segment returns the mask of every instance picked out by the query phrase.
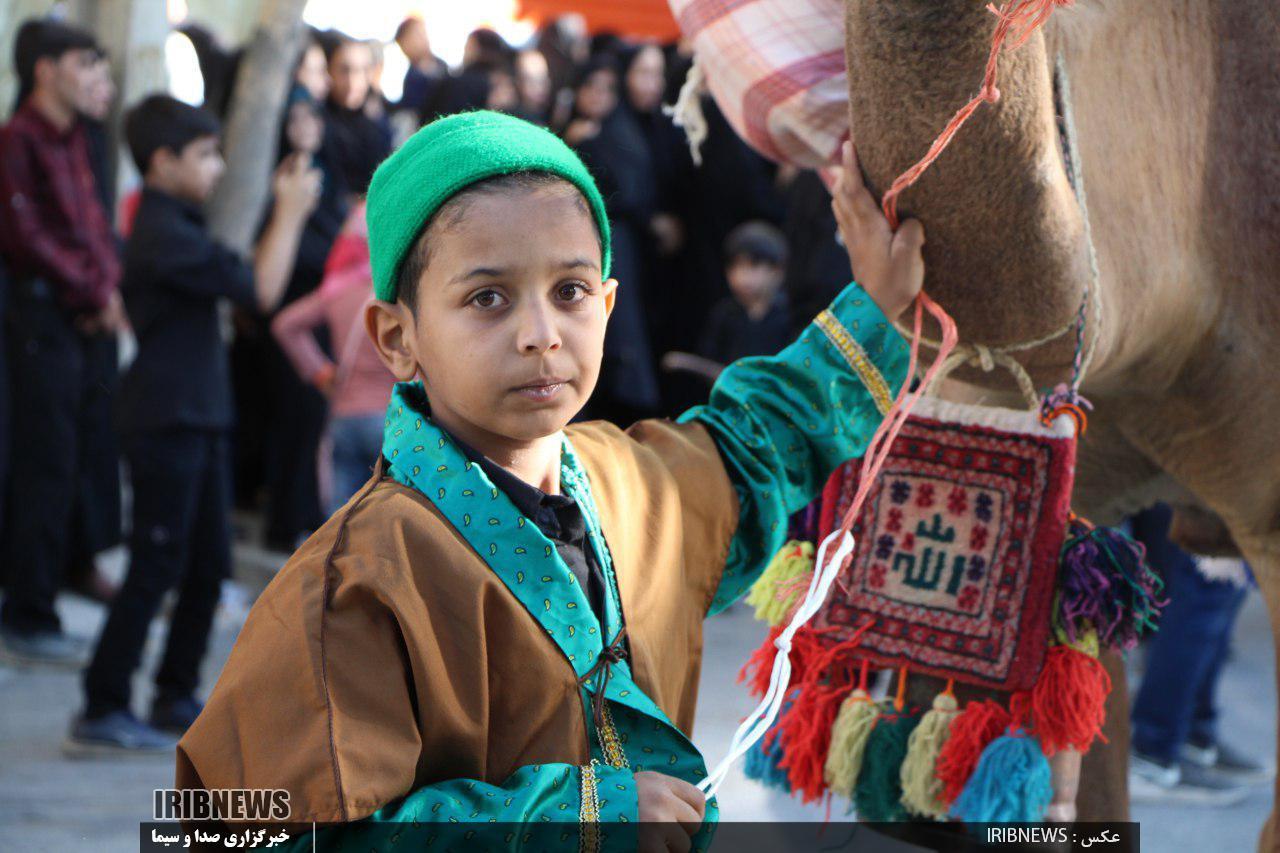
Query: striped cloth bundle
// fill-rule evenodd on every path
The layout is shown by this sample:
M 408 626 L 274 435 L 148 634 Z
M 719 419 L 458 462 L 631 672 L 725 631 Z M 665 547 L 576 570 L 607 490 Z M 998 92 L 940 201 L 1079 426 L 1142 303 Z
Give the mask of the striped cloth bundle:
M 684 36 L 692 41 L 697 62 L 721 111 L 741 137 L 762 154 L 778 162 L 814 168 L 837 163 L 842 142 L 849 137 L 843 0 L 668 0 Z

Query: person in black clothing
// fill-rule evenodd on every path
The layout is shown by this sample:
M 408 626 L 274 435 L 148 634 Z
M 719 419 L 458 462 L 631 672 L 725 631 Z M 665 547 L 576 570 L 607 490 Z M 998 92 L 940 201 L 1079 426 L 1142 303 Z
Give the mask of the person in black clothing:
M 88 384 L 91 389 L 82 440 L 85 448 L 85 465 L 80 473 L 79 498 L 74 509 L 64 577 L 69 588 L 94 600 L 106 603 L 115 595 L 116 587 L 96 566 L 95 555 L 120 543 L 122 539 L 122 514 L 119 464 L 120 454 L 112 413 L 118 382 L 119 345 L 117 335 L 100 335 L 90 340 L 85 367 L 91 374 Z M 81 112 L 98 195 L 109 218 L 115 207 L 115 168 L 107 123 L 116 93 L 109 60 L 104 51 L 100 51 L 94 67 L 90 96 Z
M 642 248 L 648 297 L 646 301 L 654 353 L 694 349 L 705 315 L 686 310 L 690 284 L 685 280 L 686 224 L 681 214 L 689 208 L 687 193 L 693 181 L 693 162 L 683 133 L 663 110 L 667 60 L 662 49 L 653 44 L 628 46 L 619 53 L 622 78 L 622 108 L 629 113 L 648 149 L 654 189 L 654 208 Z M 705 399 L 704 383 L 680 373 L 664 372 L 659 375 L 662 414 L 674 416 Z
M 589 408 L 590 416 L 623 424 L 654 415 L 660 404 L 657 373 L 646 312 L 648 293 L 645 256 L 657 200 L 656 178 L 651 154 L 641 130 L 628 110 L 619 108 L 619 75 L 613 55 L 594 56 L 584 67 L 575 90 L 574 114 L 562 134 L 589 167 L 603 196 L 608 200 L 612 231 L 613 275 L 619 283 L 615 305 L 605 339 L 600 378 Z
M 720 301 L 713 308 L 696 355 L 677 351 L 670 352 L 663 359 L 664 368 L 675 371 L 689 371 L 713 383 L 725 365 L 750 356 L 775 355 L 792 340 L 788 302 L 781 288 L 788 255 L 786 241 L 781 231 L 773 225 L 758 221 L 746 223 L 734 229 L 727 238 L 724 251 L 726 276 L 732 295 Z
M 153 95 L 129 112 L 124 126 L 132 155 L 144 179 L 144 189 L 126 250 L 122 294 L 138 340 L 137 356 L 121 383 L 118 417 L 134 491 L 128 574 L 112 605 L 84 678 L 85 710 L 73 723 L 66 747 L 70 753 L 168 750 L 175 741 L 160 730 L 183 731 L 201 710 L 194 696 L 222 581 L 230 573 L 230 487 L 226 437 L 233 417 L 226 353 L 220 330 L 218 303 L 223 298 L 262 312 L 278 303 L 303 224 L 315 202 L 320 176 L 293 160 L 275 176 L 275 211 L 251 267 L 210 236 L 200 210 L 223 171 L 217 119 L 166 95 Z M 131 714 L 131 683 L 152 621 L 166 592 L 176 585 L 179 593 L 157 678 L 157 691 L 149 727 Z
M 314 386 L 300 379 L 269 332 L 269 318 L 259 318 L 254 325 L 255 334 L 262 344 L 267 391 L 264 445 L 267 495 L 266 544 L 275 550 L 293 551 L 298 541 L 324 521 L 315 462 L 328 412 L 327 400 Z M 281 160 L 297 155 L 312 163 L 322 176 L 322 192 L 302 231 L 293 270 L 279 307 L 285 306 L 314 291 L 323 278 L 326 260 L 355 196 L 346 192 L 354 184 L 362 195 L 376 163 L 365 164 L 366 172 L 357 171 L 360 165 L 349 165 L 344 178 L 331 125 L 322 121 L 318 108 L 303 89 L 295 87 L 287 106 L 280 148 Z
M 404 78 L 400 103 L 400 108 L 419 111 L 435 89 L 448 75 L 448 65 L 433 53 L 425 24 L 421 17 L 411 15 L 403 20 L 395 32 L 394 39 L 408 61 L 409 65 Z
M 837 224 L 831 205 L 832 197 L 816 171 L 807 169 L 799 171 L 786 190 L 786 217 L 783 228 L 790 249 L 783 289 L 792 308 L 792 335 L 797 336 L 819 312 L 825 308 L 853 278 L 847 252 L 837 241 Z
M 374 94 L 373 83 L 374 58 L 368 44 L 344 36 L 330 41 L 327 52 L 331 85 L 325 108 L 327 139 L 332 151 L 337 174 L 344 182 L 344 190 L 350 195 L 363 195 L 373 171 L 390 152 L 391 130 L 385 116 L 372 118 L 366 108 Z

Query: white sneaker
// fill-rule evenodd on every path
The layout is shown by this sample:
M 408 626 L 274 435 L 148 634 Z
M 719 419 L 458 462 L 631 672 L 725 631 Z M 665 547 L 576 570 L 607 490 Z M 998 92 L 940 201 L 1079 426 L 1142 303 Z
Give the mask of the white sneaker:
M 1246 787 L 1190 763 L 1167 763 L 1133 752 L 1130 757 L 1129 779 L 1130 799 L 1136 803 L 1177 803 L 1219 808 L 1236 804 L 1245 799 L 1249 793 Z

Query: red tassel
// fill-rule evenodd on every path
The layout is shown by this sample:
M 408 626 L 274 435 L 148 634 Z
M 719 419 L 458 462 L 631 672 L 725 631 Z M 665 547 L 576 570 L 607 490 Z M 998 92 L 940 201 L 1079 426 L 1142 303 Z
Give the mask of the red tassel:
M 747 682 L 749 691 L 754 696 L 760 697 L 767 693 L 774 660 L 777 651 L 774 642 L 785 626 L 779 625 L 770 629 L 763 643 L 750 656 L 739 672 L 737 682 Z
M 759 697 L 767 693 L 777 650 L 775 642 L 785 626 L 772 627 L 761 646 L 755 650 L 739 672 L 738 683 L 746 682 L 751 694 Z M 829 648 L 823 641 L 823 634 L 831 632 L 834 628 L 816 629 L 802 628 L 793 636 L 791 651 L 789 656 L 792 668 L 790 685 L 795 686 L 805 681 L 812 663 Z
M 786 770 L 791 791 L 799 793 L 803 802 L 808 803 L 821 797 L 825 791 L 824 770 L 833 727 L 840 705 L 850 690 L 850 684 L 827 685 L 810 682 L 803 686 L 797 699 L 779 723 L 779 733 L 782 743 L 782 758 L 777 766 Z
M 1105 739 L 1101 732 L 1105 717 L 1105 701 L 1111 689 L 1111 680 L 1104 667 L 1096 658 L 1065 645 L 1055 645 L 1049 648 L 1044 666 L 1032 692 L 1032 717 L 1033 729 L 1047 757 L 1067 748 L 1073 748 L 1083 753 L 1087 751 L 1095 739 Z
M 856 631 L 852 637 L 824 648 L 820 644 L 805 649 L 804 676 L 799 680 L 800 692 L 792 706 L 780 720 L 779 725 L 783 756 L 778 766 L 787 770 L 791 791 L 800 793 L 803 802 L 807 803 L 821 797 L 826 791 L 824 772 L 834 723 L 842 701 L 857 684 L 855 672 L 860 665 L 852 656 L 869 624 Z
M 943 783 L 942 800 L 949 806 L 957 799 L 974 771 L 984 748 L 1005 732 L 1011 721 L 1010 713 L 993 700 L 971 701 L 952 722 L 950 728 L 950 735 L 939 753 L 935 771 L 936 778 Z

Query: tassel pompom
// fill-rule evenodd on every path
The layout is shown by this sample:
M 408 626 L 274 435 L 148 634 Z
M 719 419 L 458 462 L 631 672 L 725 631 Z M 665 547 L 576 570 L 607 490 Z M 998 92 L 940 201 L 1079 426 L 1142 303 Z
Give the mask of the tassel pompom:
M 778 727 L 775 725 L 746 753 L 743 768 L 746 776 L 766 786 L 790 793 L 788 773 L 778 765 L 782 757 L 782 745 Z
M 853 801 L 859 820 L 875 822 L 905 821 L 910 816 L 902 803 L 901 767 L 907 753 L 910 736 L 921 720 L 920 713 L 893 713 L 882 715 L 868 738 L 860 774 L 855 785 Z
M 788 771 L 792 791 L 799 792 L 804 803 L 819 799 L 826 791 L 824 773 L 836 719 L 843 700 L 848 696 L 850 683 L 865 686 L 868 662 L 855 659 L 866 625 L 859 629 L 849 639 L 820 646 L 806 653 L 805 674 L 798 687 L 798 694 L 790 710 L 780 721 L 779 728 L 784 750 L 781 766 Z
M 1061 550 L 1059 584 L 1060 592 L 1059 617 L 1073 642 L 1086 623 L 1097 629 L 1102 644 L 1120 650 L 1128 650 L 1136 646 L 1142 635 L 1155 629 L 1159 614 L 1167 601 L 1161 598 L 1163 581 L 1147 562 L 1144 546 L 1117 530 L 1094 526 L 1082 519 L 1072 518 L 1067 538 Z
M 775 656 L 777 652 L 775 642 L 782 630 L 781 626 L 770 629 L 763 643 L 752 653 L 739 672 L 737 679 L 739 683 L 747 682 L 749 693 L 758 697 L 764 696 L 768 689 Z
M 942 786 L 942 801 L 948 805 L 955 802 L 968 782 L 979 762 L 983 750 L 1006 730 L 1011 720 L 1009 712 L 993 700 L 971 701 L 951 722 L 949 736 L 941 748 L 936 765 L 935 775 Z
M 922 718 L 909 737 L 906 756 L 901 767 L 902 804 L 912 813 L 939 820 L 946 818 L 947 806 L 941 799 L 942 784 L 935 774 L 939 754 L 950 734 L 951 723 L 959 715 L 958 704 L 953 694 L 948 691 L 939 694 L 935 697 L 931 708 Z
M 831 742 L 836 718 L 847 690 L 847 684 L 835 686 L 810 682 L 804 685 L 791 709 L 778 723 L 779 736 L 784 748 L 779 766 L 787 771 L 790 791 L 799 793 L 804 804 L 819 799 L 825 791 L 824 770 Z
M 1051 768 L 1048 761 L 1036 740 L 1020 727 L 1011 727 L 1008 733 L 991 742 L 983 752 L 971 778 L 952 807 L 951 815 L 965 821 L 977 823 L 1040 822 L 1053 797 Z
M 833 725 L 824 771 L 824 781 L 832 792 L 846 798 L 851 798 L 861 769 L 868 739 L 880 716 L 880 707 L 871 698 L 865 689 L 859 688 L 851 692 L 842 702 Z
M 1048 757 L 1068 747 L 1086 753 L 1094 740 L 1102 737 L 1102 728 L 1105 721 L 1105 701 L 1111 690 L 1111 678 L 1097 658 L 1098 642 L 1095 634 L 1091 631 L 1071 645 L 1054 645 L 1049 648 L 1043 668 L 1031 693 L 1031 717 L 1036 735 Z
M 811 542 L 792 540 L 786 543 L 775 555 L 747 595 L 746 600 L 755 610 L 755 618 L 772 626 L 778 626 L 785 622 L 804 594 L 813 571 L 815 549 Z

